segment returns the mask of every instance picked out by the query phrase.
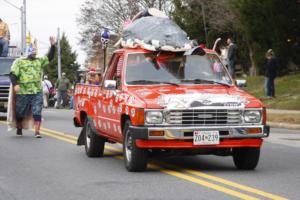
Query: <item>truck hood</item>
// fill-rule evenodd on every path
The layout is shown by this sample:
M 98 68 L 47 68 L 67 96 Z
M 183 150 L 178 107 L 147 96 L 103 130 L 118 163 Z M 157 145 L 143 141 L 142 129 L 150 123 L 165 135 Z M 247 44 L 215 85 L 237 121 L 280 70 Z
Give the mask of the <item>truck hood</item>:
M 145 108 L 157 108 L 178 109 L 182 109 L 202 107 L 234 107 L 238 108 L 253 107 L 263 107 L 262 103 L 257 99 L 244 91 L 234 86 L 229 87 L 225 86 L 200 85 L 192 86 L 173 86 L 147 86 L 142 88 L 140 87 L 132 87 L 128 88 L 130 93 L 145 103 Z
M 0 76 L 0 85 L 10 85 L 10 80 L 8 75 L 4 75 Z

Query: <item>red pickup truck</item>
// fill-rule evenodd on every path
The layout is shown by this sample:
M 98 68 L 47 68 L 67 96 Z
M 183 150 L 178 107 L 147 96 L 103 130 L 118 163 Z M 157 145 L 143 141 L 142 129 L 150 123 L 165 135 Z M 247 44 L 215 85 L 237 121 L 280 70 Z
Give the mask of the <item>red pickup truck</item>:
M 196 48 L 188 52 L 165 52 L 161 51 L 155 52 L 142 49 L 120 49 L 115 51 L 104 74 L 101 85 L 77 84 L 75 90 L 75 111 L 74 124 L 78 127 L 83 127 L 78 140 L 78 145 L 85 145 L 86 154 L 90 157 L 103 157 L 105 142 L 122 143 L 125 165 L 128 171 L 144 171 L 147 166 L 147 159 L 149 155 L 183 155 L 210 154 L 222 156 L 233 156 L 234 165 L 239 169 L 254 169 L 258 164 L 263 138 L 269 136 L 269 128 L 266 124 L 266 110 L 262 103 L 257 99 L 236 86 L 233 80 L 215 52 L 205 49 Z

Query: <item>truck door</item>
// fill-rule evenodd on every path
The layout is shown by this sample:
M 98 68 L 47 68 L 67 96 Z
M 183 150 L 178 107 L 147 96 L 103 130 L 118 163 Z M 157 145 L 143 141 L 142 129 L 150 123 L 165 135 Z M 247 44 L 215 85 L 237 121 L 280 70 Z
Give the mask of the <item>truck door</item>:
M 118 113 L 118 103 L 115 98 L 120 95 L 121 89 L 121 75 L 120 73 L 123 66 L 123 54 L 119 53 L 113 54 L 113 56 L 108 69 L 107 69 L 102 83 L 101 98 L 101 102 L 97 102 L 101 108 L 99 111 L 100 115 L 99 115 L 99 120 L 98 124 L 100 129 L 104 134 L 114 138 L 118 141 L 121 141 L 122 137 L 120 123 L 120 117 Z M 113 80 L 117 81 L 117 88 L 113 90 L 106 90 L 104 87 L 104 80 Z

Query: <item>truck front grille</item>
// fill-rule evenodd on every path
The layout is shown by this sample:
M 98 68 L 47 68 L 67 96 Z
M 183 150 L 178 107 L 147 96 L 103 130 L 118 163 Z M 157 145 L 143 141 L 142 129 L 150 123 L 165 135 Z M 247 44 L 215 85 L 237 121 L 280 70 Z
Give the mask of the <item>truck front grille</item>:
M 169 124 L 180 125 L 203 125 L 203 126 L 207 125 L 214 126 L 235 125 L 239 125 L 241 121 L 241 119 L 240 110 L 234 109 L 192 109 L 190 110 L 173 110 L 168 113 L 166 117 L 167 121 Z
M 9 93 L 10 86 L 9 85 L 5 86 L 1 85 L 3 86 L 0 85 L 0 97 L 8 97 Z

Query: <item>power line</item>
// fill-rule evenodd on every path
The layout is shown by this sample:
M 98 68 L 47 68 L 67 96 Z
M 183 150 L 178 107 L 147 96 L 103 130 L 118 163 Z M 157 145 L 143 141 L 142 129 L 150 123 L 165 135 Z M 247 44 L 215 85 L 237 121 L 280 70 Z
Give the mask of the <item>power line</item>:
M 19 10 L 21 11 L 23 10 L 19 7 L 18 7 L 9 1 L 5 0 L 2 0 L 5 2 L 9 4 Z

